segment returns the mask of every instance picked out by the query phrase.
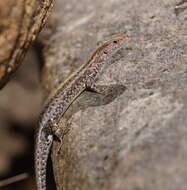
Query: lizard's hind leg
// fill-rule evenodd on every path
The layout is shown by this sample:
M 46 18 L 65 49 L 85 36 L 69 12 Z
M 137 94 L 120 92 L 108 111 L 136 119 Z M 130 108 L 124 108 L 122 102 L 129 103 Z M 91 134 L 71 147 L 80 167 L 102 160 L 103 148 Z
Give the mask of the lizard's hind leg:
M 60 145 L 57 152 L 59 153 L 62 147 L 63 143 L 63 137 L 65 133 L 64 132 L 59 126 L 57 123 L 53 123 L 51 127 L 52 132 L 54 136 L 56 136 L 59 141 L 60 141 Z

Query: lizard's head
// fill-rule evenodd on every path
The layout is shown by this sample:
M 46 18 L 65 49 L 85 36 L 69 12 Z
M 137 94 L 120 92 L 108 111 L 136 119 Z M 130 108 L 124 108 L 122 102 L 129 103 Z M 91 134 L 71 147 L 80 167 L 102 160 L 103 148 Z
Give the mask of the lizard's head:
M 124 44 L 129 36 L 125 34 L 119 34 L 115 36 L 110 40 L 111 41 L 105 42 L 107 43 L 102 46 L 105 46 L 106 45 L 106 49 L 107 47 L 106 51 L 108 50 L 109 52 L 114 50 L 117 49 L 121 48 Z
M 95 54 L 99 53 L 101 59 L 106 59 L 111 56 L 122 47 L 123 47 L 126 41 L 129 37 L 128 35 L 124 34 L 119 34 L 115 36 L 110 40 L 106 42 L 102 45 L 99 47 L 95 53 Z

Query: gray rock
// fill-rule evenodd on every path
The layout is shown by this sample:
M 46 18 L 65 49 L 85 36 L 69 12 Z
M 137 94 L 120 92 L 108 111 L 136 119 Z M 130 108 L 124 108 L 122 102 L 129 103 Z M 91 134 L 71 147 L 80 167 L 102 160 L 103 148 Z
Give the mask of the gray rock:
M 43 83 L 47 94 L 53 90 L 74 70 L 88 59 L 89 55 L 97 48 L 97 43 L 106 39 L 117 33 L 126 33 L 131 36 L 125 47 L 118 52 L 112 59 L 111 64 L 103 74 L 97 84 L 108 86 L 110 92 L 106 95 L 96 94 L 92 92 L 84 92 L 70 107 L 60 122 L 60 126 L 66 131 L 61 151 L 58 155 L 59 141 L 54 142 L 52 158 L 55 177 L 58 189 L 71 190 L 151 190 L 185 190 L 187 185 L 187 115 L 187 40 L 186 9 L 181 11 L 176 8 L 176 0 L 140 0 L 112 0 L 108 1 L 94 0 L 58 0 L 51 21 L 55 29 L 49 38 L 45 53 L 46 62 L 43 75 Z

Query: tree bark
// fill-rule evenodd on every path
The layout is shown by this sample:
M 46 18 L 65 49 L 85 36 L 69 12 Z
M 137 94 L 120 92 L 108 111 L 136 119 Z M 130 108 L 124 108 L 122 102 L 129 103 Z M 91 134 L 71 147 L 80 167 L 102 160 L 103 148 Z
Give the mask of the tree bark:
M 0 89 L 8 82 L 12 75 L 18 68 L 21 64 L 30 44 L 38 35 L 40 31 L 43 27 L 46 21 L 46 19 L 51 9 L 53 4 L 53 0 L 44 0 L 40 1 L 34 0 L 4 0 L 0 2 L 0 18 L 1 16 L 0 23 Z

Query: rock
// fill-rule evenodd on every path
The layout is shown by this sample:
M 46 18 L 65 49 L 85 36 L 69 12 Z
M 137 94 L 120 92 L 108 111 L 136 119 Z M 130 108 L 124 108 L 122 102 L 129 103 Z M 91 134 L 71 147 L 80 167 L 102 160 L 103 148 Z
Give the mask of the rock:
M 55 30 L 49 38 L 45 50 L 45 63 L 43 73 L 43 83 L 46 95 L 53 91 L 70 73 L 87 60 L 91 54 L 97 47 L 97 43 L 110 38 L 117 33 L 126 33 L 131 36 L 125 47 L 118 52 L 111 60 L 111 64 L 103 74 L 97 84 L 111 87 L 111 91 L 107 96 L 84 91 L 70 107 L 63 117 L 60 123 L 61 128 L 65 131 L 62 149 L 58 155 L 59 141 L 54 142 L 52 158 L 55 177 L 58 189 L 69 190 L 125 190 L 150 190 L 162 189 L 167 190 L 176 189 L 181 190 L 186 189 L 187 171 L 187 152 L 186 148 L 187 140 L 187 119 L 186 115 L 187 109 L 187 66 L 186 62 L 187 58 L 186 14 L 185 10 L 176 13 L 176 1 L 172 0 L 159 1 L 119 0 L 114 1 L 86 0 L 64 0 L 63 2 L 57 0 L 51 23 L 55 26 Z

